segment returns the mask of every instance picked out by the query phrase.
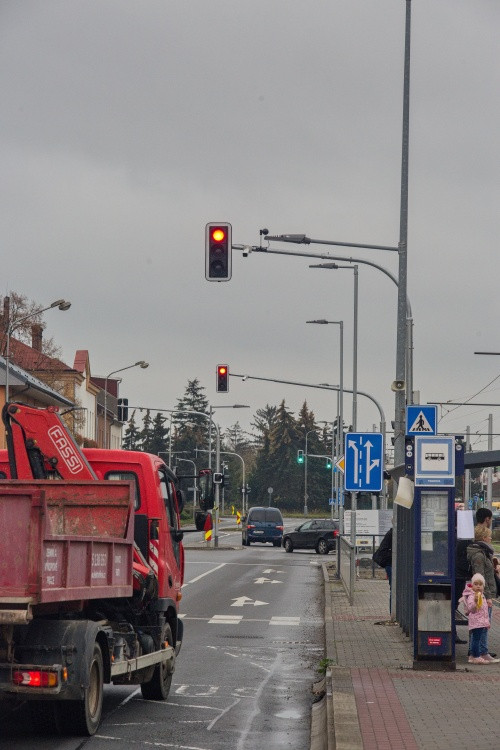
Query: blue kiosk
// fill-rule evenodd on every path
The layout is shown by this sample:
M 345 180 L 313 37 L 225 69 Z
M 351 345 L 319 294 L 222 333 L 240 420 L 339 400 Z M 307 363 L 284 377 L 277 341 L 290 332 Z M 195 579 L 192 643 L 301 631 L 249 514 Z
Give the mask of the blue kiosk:
M 461 437 L 420 434 L 406 437 L 405 474 L 415 480 L 415 486 L 413 506 L 414 520 L 414 564 L 413 568 L 414 598 L 414 615 L 413 632 L 414 660 L 413 665 L 415 669 L 443 668 L 456 669 L 455 654 L 454 592 L 455 572 L 455 477 L 464 474 L 464 445 Z

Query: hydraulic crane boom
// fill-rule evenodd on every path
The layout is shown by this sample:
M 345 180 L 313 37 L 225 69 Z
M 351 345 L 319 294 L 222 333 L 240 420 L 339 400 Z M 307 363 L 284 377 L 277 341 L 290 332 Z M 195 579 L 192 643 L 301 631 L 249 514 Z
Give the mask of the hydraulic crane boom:
M 84 480 L 95 480 L 97 477 L 87 460 L 62 421 L 55 407 L 40 409 L 19 403 L 8 403 L 3 408 L 2 417 L 6 430 L 11 478 L 24 480 L 45 479 L 55 472 L 63 479 Z

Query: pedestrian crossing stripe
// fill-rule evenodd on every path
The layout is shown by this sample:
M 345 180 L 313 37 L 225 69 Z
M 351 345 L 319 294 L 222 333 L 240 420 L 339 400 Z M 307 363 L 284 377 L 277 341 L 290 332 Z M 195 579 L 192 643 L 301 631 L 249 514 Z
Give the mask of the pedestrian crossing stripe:
M 424 410 L 420 410 L 419 413 L 413 423 L 408 429 L 408 433 L 432 433 L 433 435 L 434 431 L 423 411 Z

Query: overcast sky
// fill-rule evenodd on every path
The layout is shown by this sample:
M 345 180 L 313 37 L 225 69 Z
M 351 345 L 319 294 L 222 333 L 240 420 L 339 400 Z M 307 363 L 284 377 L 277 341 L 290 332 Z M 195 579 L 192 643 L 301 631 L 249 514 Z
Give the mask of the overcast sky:
M 172 409 L 190 379 L 199 378 L 212 405 L 249 404 L 251 410 L 218 410 L 217 419 L 224 428 L 237 420 L 247 430 L 255 409 L 285 400 L 296 415 L 305 398 L 319 421 L 336 417 L 336 395 L 325 391 L 232 379 L 228 396 L 215 393 L 215 365 L 226 362 L 233 372 L 310 383 L 339 383 L 339 326 L 306 326 L 308 319 L 345 320 L 345 386 L 352 384 L 353 272 L 309 269 L 309 259 L 234 252 L 232 282 L 208 283 L 204 276 L 204 227 L 208 221 L 231 221 L 234 243 L 258 244 L 261 227 L 273 233 L 305 233 L 317 239 L 398 246 L 399 226 L 405 0 L 1 0 L 0 7 L 0 154 L 2 293 L 21 292 L 45 305 L 62 296 L 72 301 L 71 311 L 46 313 L 47 334 L 61 344 L 64 360 L 72 365 L 76 349 L 89 349 L 92 372 L 100 376 L 144 358 L 151 367 L 124 372 L 121 393 L 132 404 Z M 500 162 L 500 67 L 498 59 L 499 3 L 495 0 L 412 0 L 408 291 L 414 318 L 414 384 L 423 401 L 461 401 L 478 392 L 500 374 L 500 357 L 474 356 L 474 350 L 500 351 L 498 262 Z M 396 345 L 396 286 L 379 271 L 360 265 L 358 386 L 381 402 L 389 424 L 393 418 Z M 440 432 L 486 432 L 488 412 L 494 413 L 494 432 L 500 432 L 499 408 L 462 406 L 441 420 Z M 397 274 L 397 253 L 372 250 L 330 250 L 334 254 L 366 258 Z M 370 400 L 359 398 L 358 430 L 371 430 L 380 417 Z M 500 378 L 473 400 L 500 404 Z M 348 422 L 352 399 L 346 396 L 344 411 Z M 309 246 L 311 252 L 328 252 L 328 247 Z

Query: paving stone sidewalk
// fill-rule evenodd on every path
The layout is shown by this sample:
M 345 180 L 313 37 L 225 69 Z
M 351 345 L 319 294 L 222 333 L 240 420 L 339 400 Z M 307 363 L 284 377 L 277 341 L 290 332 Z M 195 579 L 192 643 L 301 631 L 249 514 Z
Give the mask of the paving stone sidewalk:
M 500 722 L 495 699 L 500 693 L 500 664 L 472 665 L 467 664 L 467 645 L 456 644 L 456 671 L 429 671 L 413 670 L 412 644 L 398 625 L 388 625 L 389 589 L 387 580 L 364 578 L 357 579 L 353 607 L 349 602 L 342 586 L 336 579 L 333 567 L 325 566 L 325 601 L 327 656 L 331 661 L 331 686 L 333 709 L 334 738 L 329 738 L 328 750 L 456 750 L 491 750 L 500 746 Z M 500 609 L 494 607 L 489 639 L 490 650 L 500 655 Z M 461 626 L 457 630 L 461 638 L 467 639 L 467 627 Z

